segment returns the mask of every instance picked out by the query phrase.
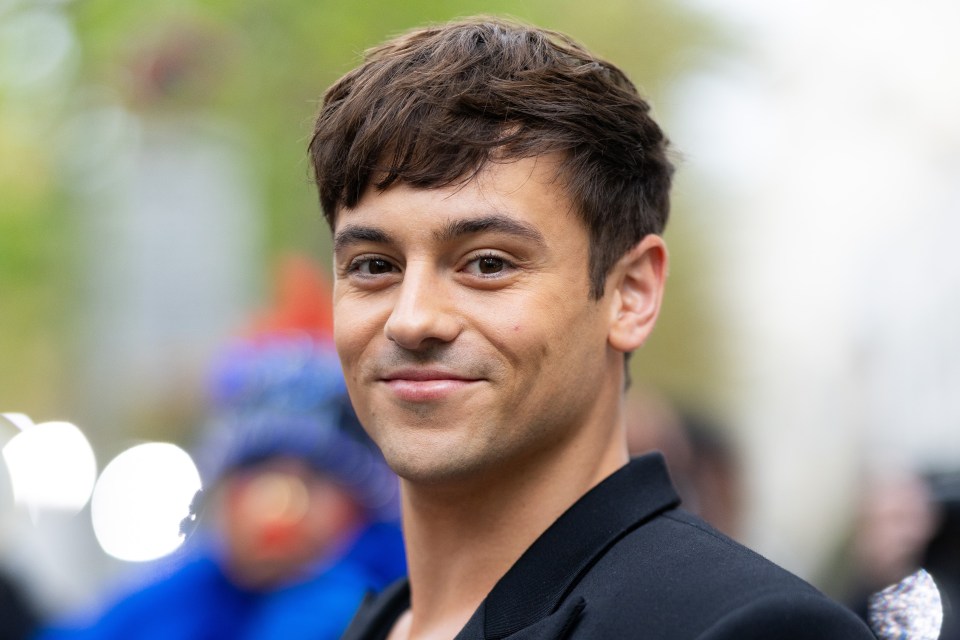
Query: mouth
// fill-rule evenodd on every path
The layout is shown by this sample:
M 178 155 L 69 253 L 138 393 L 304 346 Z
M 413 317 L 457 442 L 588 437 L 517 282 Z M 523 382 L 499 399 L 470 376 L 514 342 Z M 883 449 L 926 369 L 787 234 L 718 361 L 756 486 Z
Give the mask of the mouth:
M 441 400 L 481 382 L 482 379 L 440 369 L 411 368 L 392 371 L 380 377 L 379 381 L 387 386 L 393 395 L 399 399 L 408 402 L 427 402 Z

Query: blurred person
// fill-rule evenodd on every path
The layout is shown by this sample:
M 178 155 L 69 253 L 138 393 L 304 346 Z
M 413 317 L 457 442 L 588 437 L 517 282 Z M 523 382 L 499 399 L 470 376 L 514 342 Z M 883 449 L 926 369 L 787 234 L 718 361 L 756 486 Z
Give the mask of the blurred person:
M 616 68 L 561 34 L 494 18 L 477 18 L 415 30 L 371 49 L 361 64 L 327 90 L 310 146 L 322 207 L 333 232 L 335 340 L 353 403 L 364 426 L 401 479 L 404 534 L 411 575 L 364 604 L 344 636 L 347 640 L 425 638 L 865 639 L 874 637 L 856 616 L 796 577 L 738 544 L 679 506 L 661 455 L 648 454 L 629 461 L 623 422 L 626 356 L 644 344 L 656 321 L 668 267 L 662 233 L 666 222 L 672 171 L 665 137 L 631 82 Z
M 960 640 L 960 471 L 955 471 L 934 473 L 925 476 L 930 487 L 932 498 L 939 515 L 938 524 L 924 549 L 922 565 L 931 574 L 937 585 L 944 603 L 944 622 L 940 640 Z
M 932 499 L 930 488 L 921 476 L 908 471 L 890 470 L 884 473 L 873 474 L 866 482 L 857 512 L 853 544 L 853 554 L 861 591 L 870 593 L 897 582 L 922 567 L 924 549 L 938 526 L 939 513 Z
M 960 484 L 960 474 L 943 473 L 925 474 L 901 468 L 888 468 L 868 474 L 859 501 L 849 556 L 852 561 L 847 580 L 851 583 L 847 599 L 858 614 L 867 621 L 872 594 L 902 581 L 921 569 L 931 575 L 938 589 L 944 614 L 940 640 L 960 640 Z
M 682 408 L 661 394 L 651 389 L 632 389 L 628 395 L 625 421 L 628 453 L 634 457 L 655 449 L 663 453 L 673 482 L 685 508 L 701 517 L 722 532 L 735 539 L 740 539 L 743 516 L 743 493 L 740 462 L 735 447 L 719 422 L 705 413 Z
M 160 569 L 160 577 L 121 596 L 94 619 L 62 621 L 52 625 L 39 636 L 43 640 L 168 640 L 338 639 L 365 593 L 380 589 L 405 573 L 404 553 L 398 521 L 398 481 L 359 424 L 347 397 L 338 359 L 325 336 L 330 329 L 322 298 L 317 298 L 319 281 L 304 261 L 292 259 L 281 270 L 281 305 L 256 319 L 253 333 L 223 352 L 213 368 L 211 391 L 213 408 L 195 453 L 204 486 L 183 526 L 190 535 L 176 559 Z

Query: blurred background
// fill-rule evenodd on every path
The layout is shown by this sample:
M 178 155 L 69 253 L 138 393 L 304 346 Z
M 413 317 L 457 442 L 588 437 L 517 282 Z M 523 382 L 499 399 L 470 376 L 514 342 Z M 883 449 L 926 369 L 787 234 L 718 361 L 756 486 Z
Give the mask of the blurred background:
M 358 61 L 363 49 L 412 26 L 480 12 L 506 14 L 569 33 L 625 69 L 648 97 L 673 142 L 679 167 L 669 239 L 673 264 L 663 316 L 651 342 L 633 359 L 632 444 L 666 449 L 694 503 L 727 505 L 715 521 L 746 543 L 841 598 L 855 590 L 866 556 L 855 549 L 896 547 L 912 566 L 960 496 L 952 474 L 960 465 L 960 259 L 953 245 L 960 232 L 960 47 L 960 6 L 952 0 L 821 0 L 784 4 L 753 0 L 441 1 L 346 3 L 323 0 L 0 0 L 0 413 L 0 438 L 7 474 L 0 474 L 0 564 L 44 618 L 95 601 L 110 582 L 177 548 L 176 530 L 150 548 L 132 548 L 92 518 L 90 496 L 98 479 L 137 489 L 125 498 L 98 482 L 123 531 L 139 506 L 137 540 L 159 527 L 151 517 L 180 522 L 200 481 L 187 453 L 204 418 L 204 378 L 215 355 L 283 290 L 282 264 L 292 254 L 329 269 L 329 238 L 311 185 L 305 148 L 323 89 Z M 862 540 L 867 514 L 895 512 L 904 504 L 923 513 L 904 517 L 916 526 L 872 547 Z M 145 442 L 169 445 L 156 463 L 134 456 L 135 481 L 107 466 Z M 919 480 L 917 492 L 887 489 L 897 479 Z M 877 494 L 906 497 L 891 507 L 869 501 Z M 45 437 L 20 438 L 41 425 Z

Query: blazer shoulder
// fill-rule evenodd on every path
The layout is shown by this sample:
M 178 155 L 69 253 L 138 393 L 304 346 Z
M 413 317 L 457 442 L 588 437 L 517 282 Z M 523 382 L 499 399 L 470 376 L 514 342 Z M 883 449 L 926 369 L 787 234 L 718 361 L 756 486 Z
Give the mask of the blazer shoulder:
M 780 640 L 820 640 L 827 638 L 834 640 L 877 640 L 864 622 L 843 606 L 820 594 L 791 592 L 787 593 L 776 593 L 755 599 L 725 615 L 698 636 L 696 640 L 762 640 L 773 638 Z
M 698 588 L 703 588 L 707 584 L 714 584 L 721 589 L 727 589 L 733 581 L 752 585 L 760 591 L 773 591 L 784 592 L 791 590 L 825 597 L 811 584 L 759 553 L 722 533 L 700 518 L 679 508 L 663 515 L 651 530 L 660 529 L 654 535 L 680 555 L 689 555 L 695 559 L 694 564 L 685 566 L 697 575 Z
M 622 563 L 636 564 L 635 570 L 638 577 L 647 574 L 651 566 L 656 567 L 659 580 L 690 588 L 700 593 L 712 593 L 726 602 L 749 593 L 751 598 L 760 594 L 791 591 L 821 595 L 815 587 L 748 547 L 720 532 L 698 517 L 681 509 L 673 509 L 626 536 L 618 546 L 609 550 L 608 554 Z
M 641 628 L 645 639 L 751 640 L 755 638 L 869 640 L 874 636 L 854 614 L 818 591 L 815 587 L 752 550 L 722 534 L 697 517 L 680 510 L 670 510 L 624 536 L 619 543 L 605 551 L 574 591 L 587 601 L 581 625 L 586 637 L 632 637 Z

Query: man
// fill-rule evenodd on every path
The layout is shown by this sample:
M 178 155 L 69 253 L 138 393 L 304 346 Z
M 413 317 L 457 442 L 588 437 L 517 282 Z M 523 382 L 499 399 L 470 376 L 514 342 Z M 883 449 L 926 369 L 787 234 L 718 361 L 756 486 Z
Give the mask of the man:
M 362 64 L 327 91 L 310 146 L 323 209 L 334 233 L 334 335 L 350 394 L 362 423 L 400 477 L 409 577 L 361 608 L 344 637 L 352 639 L 549 638 L 871 638 L 871 634 L 853 615 L 799 580 L 680 510 L 659 454 L 628 462 L 622 415 L 626 357 L 647 340 L 659 312 L 668 259 L 661 235 L 667 218 L 671 172 L 664 136 L 629 79 L 561 34 L 485 18 L 411 32 L 371 50 Z

